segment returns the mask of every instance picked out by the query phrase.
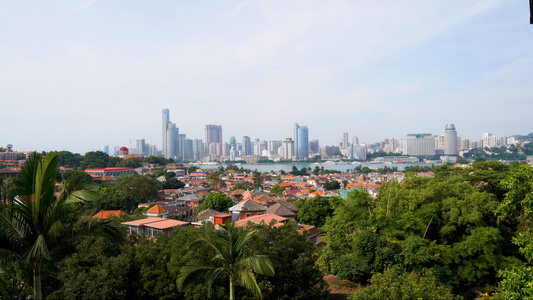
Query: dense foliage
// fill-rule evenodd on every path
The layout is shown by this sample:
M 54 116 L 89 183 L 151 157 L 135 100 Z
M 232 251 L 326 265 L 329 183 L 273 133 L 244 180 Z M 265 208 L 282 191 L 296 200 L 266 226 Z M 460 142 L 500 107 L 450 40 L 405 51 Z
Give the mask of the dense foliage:
M 217 193 L 209 193 L 206 197 L 203 202 L 198 208 L 198 212 L 208 209 L 213 209 L 220 212 L 227 212 L 229 208 L 236 204 L 231 199 L 231 198 L 223 194 Z

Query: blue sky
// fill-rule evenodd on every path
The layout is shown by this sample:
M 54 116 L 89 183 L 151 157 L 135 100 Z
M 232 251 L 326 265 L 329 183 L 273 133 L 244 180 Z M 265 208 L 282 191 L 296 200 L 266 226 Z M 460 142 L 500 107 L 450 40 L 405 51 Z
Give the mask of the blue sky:
M 81 152 L 102 149 L 104 145 L 129 145 L 129 139 L 145 138 L 147 143 L 161 145 L 161 108 L 169 108 L 171 119 L 187 137 L 204 138 L 204 124 L 222 124 L 226 141 L 230 136 L 280 140 L 292 136 L 293 122 L 308 126 L 310 139 L 319 139 L 322 145 L 339 143 L 344 131 L 368 144 L 392 137 L 400 138 L 408 133 L 442 133 L 446 123 L 454 123 L 460 137 L 479 140 L 482 132 L 492 132 L 498 136 L 533 133 L 533 25 L 529 25 L 528 1 L 358 1 L 64 1 L 40 2 L 0 1 L 0 119 L 3 123 L 0 145 L 13 144 L 16 150 L 66 150 Z

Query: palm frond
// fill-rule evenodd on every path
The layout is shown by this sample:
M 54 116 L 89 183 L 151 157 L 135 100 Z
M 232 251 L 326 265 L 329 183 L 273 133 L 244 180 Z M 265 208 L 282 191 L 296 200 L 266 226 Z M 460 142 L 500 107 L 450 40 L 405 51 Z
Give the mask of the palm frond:
M 200 272 L 204 272 L 216 269 L 211 266 L 204 263 L 206 262 L 194 262 L 181 268 L 177 278 L 177 287 L 179 291 L 183 291 L 184 284 L 189 280 L 192 275 Z
M 260 289 L 258 284 L 257 283 L 255 276 L 248 268 L 244 268 L 237 271 L 235 275 L 236 283 L 239 285 L 244 287 L 252 292 L 255 297 L 262 299 L 262 297 Z
M 256 254 L 245 258 L 239 261 L 239 268 L 244 268 L 244 266 L 247 266 L 256 273 L 267 276 L 275 276 L 275 271 L 273 263 L 271 261 L 269 256 L 265 255 Z
M 46 242 L 43 235 L 39 235 L 32 246 L 26 252 L 24 256 L 29 260 L 47 260 L 51 259 L 51 256 L 46 243 Z

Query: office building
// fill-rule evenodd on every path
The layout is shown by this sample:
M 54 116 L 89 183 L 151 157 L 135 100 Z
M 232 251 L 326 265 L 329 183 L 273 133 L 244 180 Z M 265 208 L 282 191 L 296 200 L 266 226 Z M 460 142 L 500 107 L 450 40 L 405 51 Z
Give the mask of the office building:
M 151 156 L 158 156 L 158 153 L 157 146 L 152 144 L 149 144 L 148 147 L 149 151 L 148 155 Z
M 293 140 L 294 146 L 294 152 L 293 150 L 294 155 L 293 159 L 296 160 L 298 159 L 298 140 L 299 142 L 298 131 L 299 127 L 298 123 L 294 123 L 294 142 Z M 284 143 L 286 142 L 285 140 Z
M 163 109 L 162 112 L 162 146 L 163 156 L 166 158 L 168 158 L 167 151 L 167 133 L 168 123 L 170 122 L 169 115 L 169 110 L 167 109 Z
M 308 127 L 306 126 L 299 126 L 298 131 L 298 145 L 297 150 L 298 148 L 298 154 L 297 156 L 299 160 L 303 160 L 307 159 L 309 155 L 308 144 L 309 143 L 308 136 Z
M 147 152 L 146 150 L 146 146 L 145 139 L 137 139 L 136 142 L 136 154 L 140 156 L 146 156 Z
M 168 121 L 167 126 L 168 126 L 166 136 L 167 138 L 166 143 L 167 147 L 166 154 L 166 158 L 176 159 L 178 156 L 178 140 L 179 130 L 176 126 L 176 125 Z
M 309 142 L 309 152 L 312 152 L 314 154 L 318 154 L 320 152 L 320 148 L 319 141 L 315 139 Z
M 208 155 L 219 156 L 221 154 L 217 155 L 217 147 L 210 147 L 210 145 L 215 144 L 221 144 L 223 143 L 222 134 L 222 126 L 218 125 L 208 124 L 209 125 L 205 125 L 205 146 L 208 151 Z
M 229 146 L 230 148 L 233 147 L 235 152 L 236 150 L 237 152 L 237 144 L 235 136 L 231 136 L 229 140 Z
M 107 145 L 105 146 L 104 147 L 103 152 L 107 154 L 108 155 L 110 155 L 109 150 L 109 146 Z
M 435 156 L 435 137 L 428 133 L 423 133 L 421 134 L 409 134 L 404 138 L 403 145 L 403 153 L 410 156 Z
M 343 149 L 347 149 L 348 147 L 348 134 L 347 132 L 343 134 L 342 147 Z
M 359 144 L 359 138 L 357 136 L 353 136 L 355 137 L 352 137 L 352 145 L 354 146 L 358 146 Z
M 252 155 L 253 151 L 253 148 L 252 143 L 250 137 L 247 136 L 243 136 L 242 141 L 242 156 L 251 155 Z
M 278 150 L 279 155 L 283 158 L 281 159 L 289 160 L 293 158 L 295 149 L 295 143 L 291 138 L 287 138 L 283 143 L 282 148 L 281 146 Z

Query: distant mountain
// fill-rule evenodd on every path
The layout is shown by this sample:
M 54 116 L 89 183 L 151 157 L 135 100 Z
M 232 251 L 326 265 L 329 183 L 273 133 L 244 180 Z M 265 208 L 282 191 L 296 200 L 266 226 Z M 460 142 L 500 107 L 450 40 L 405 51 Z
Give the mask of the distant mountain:
M 533 140 L 533 133 L 529 133 L 528 135 L 515 135 L 511 136 L 513 137 L 517 140 Z

